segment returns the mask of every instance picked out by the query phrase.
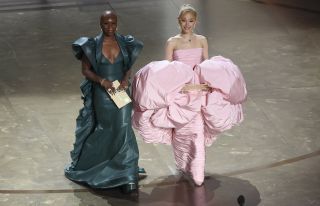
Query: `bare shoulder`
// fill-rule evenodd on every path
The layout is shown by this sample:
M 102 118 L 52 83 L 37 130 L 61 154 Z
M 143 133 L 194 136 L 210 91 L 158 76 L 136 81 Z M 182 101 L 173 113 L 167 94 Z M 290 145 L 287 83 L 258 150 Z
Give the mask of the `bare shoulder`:
M 182 38 L 178 35 L 170 37 L 167 41 L 167 43 L 172 43 L 170 44 L 175 43 L 181 39 Z
M 167 41 L 167 46 L 172 47 L 172 48 L 176 46 L 177 44 L 177 43 L 181 37 L 180 38 L 177 34 L 176 36 L 170 37 Z
M 206 48 L 208 44 L 207 39 L 205 36 L 201 35 L 196 34 L 198 35 L 196 35 L 197 40 L 201 45 L 201 46 L 205 48 L 205 46 Z
M 206 42 L 207 40 L 207 38 L 206 37 L 202 35 L 197 34 L 195 35 L 198 40 L 202 42 Z

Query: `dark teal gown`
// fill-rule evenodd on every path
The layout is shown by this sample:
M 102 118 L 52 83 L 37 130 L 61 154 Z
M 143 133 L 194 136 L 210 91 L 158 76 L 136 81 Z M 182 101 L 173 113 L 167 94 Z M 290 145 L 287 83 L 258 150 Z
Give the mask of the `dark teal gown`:
M 131 103 L 119 109 L 111 99 L 104 89 L 99 84 L 91 83 L 92 101 L 94 117 L 93 121 L 83 118 L 88 112 L 81 111 L 77 121 L 76 141 L 74 145 L 74 149 L 71 153 L 72 163 L 66 166 L 65 171 L 65 176 L 71 180 L 87 185 L 93 188 L 111 188 L 127 184 L 131 182 L 137 183 L 138 173 L 138 163 L 139 153 L 135 135 L 131 125 L 131 119 L 132 105 Z M 122 52 L 117 56 L 113 63 L 103 56 L 100 49 L 96 64 L 96 74 L 110 81 L 118 80 L 122 80 L 127 70 Z M 93 124 L 92 130 L 84 130 L 89 124 Z M 129 90 L 126 91 L 129 95 Z M 81 120 L 81 125 L 78 124 Z

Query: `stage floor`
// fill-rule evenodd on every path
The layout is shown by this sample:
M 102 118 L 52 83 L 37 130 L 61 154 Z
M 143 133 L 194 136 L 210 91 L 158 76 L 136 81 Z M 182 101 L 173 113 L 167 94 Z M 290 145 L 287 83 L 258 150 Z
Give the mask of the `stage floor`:
M 193 0 L 189 1 L 177 0 L 137 0 L 91 1 L 87 0 L 69 1 L 8 1 L 0 1 L 0 35 L 2 44 L 0 48 L 0 168 L 0 205 L 10 206 L 25 205 L 35 206 L 50 205 L 60 206 L 89 205 L 135 205 L 170 206 L 186 205 L 195 206 L 211 205 L 220 206 L 238 205 L 237 199 L 241 194 L 246 198 L 246 206 L 258 205 L 269 206 L 313 206 L 320 205 L 320 18 L 320 13 L 313 11 L 259 3 L 247 0 L 213 0 L 207 1 Z M 133 67 L 134 72 L 149 62 L 164 59 L 164 46 L 167 38 L 179 32 L 176 20 L 178 9 L 184 3 L 191 3 L 199 10 L 199 20 L 197 33 L 207 36 L 210 56 L 221 55 L 231 59 L 239 66 L 247 82 L 248 98 L 244 105 L 245 119 L 242 124 L 221 135 L 214 145 L 207 148 L 205 185 L 201 187 L 195 187 L 180 178 L 175 169 L 171 146 L 146 144 L 137 136 L 140 152 L 139 165 L 147 170 L 148 176 L 140 181 L 139 195 L 123 195 L 119 190 L 93 191 L 72 182 L 65 178 L 63 172 L 64 166 L 71 161 L 69 153 L 73 146 L 74 139 L 75 119 L 82 104 L 79 85 L 83 78 L 81 74 L 80 62 L 75 59 L 71 50 L 71 43 L 81 36 L 95 36 L 99 31 L 99 16 L 104 9 L 114 9 L 119 15 L 119 33 L 131 34 L 145 43 L 144 50 Z

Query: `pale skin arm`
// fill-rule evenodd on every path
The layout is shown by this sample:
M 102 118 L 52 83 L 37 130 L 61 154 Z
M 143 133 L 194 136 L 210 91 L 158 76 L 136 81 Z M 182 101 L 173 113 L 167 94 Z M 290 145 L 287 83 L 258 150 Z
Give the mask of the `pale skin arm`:
M 201 41 L 203 49 L 203 55 L 202 53 L 203 56 L 204 61 L 205 60 L 209 58 L 208 53 L 208 43 L 206 37 L 203 37 L 203 39 Z
M 175 46 L 175 44 L 173 40 L 171 39 L 173 38 L 169 38 L 167 41 L 167 42 L 165 50 L 165 59 L 169 61 L 172 61 L 173 59 L 173 53 Z
M 91 67 L 91 65 L 88 59 L 85 55 L 83 55 L 82 60 L 82 74 L 88 79 L 99 84 L 107 90 L 110 89 L 114 90 L 113 85 L 112 87 L 112 82 L 101 77 L 96 74 L 90 69 Z
M 208 53 L 208 43 L 206 37 L 204 37 L 201 39 L 201 43 L 203 47 L 203 60 L 207 60 L 209 58 Z M 208 87 L 208 91 L 211 92 L 215 89 L 211 87 Z

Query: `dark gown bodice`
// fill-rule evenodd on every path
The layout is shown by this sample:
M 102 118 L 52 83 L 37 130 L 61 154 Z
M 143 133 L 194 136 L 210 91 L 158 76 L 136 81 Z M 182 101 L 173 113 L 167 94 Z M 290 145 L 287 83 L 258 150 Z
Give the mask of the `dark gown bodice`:
M 123 61 L 123 57 L 120 52 L 112 64 L 107 58 L 102 55 L 101 56 L 100 62 L 98 62 L 98 69 L 97 74 L 105 79 L 113 82 L 113 81 L 117 80 L 120 82 L 123 78 L 125 74 L 126 71 L 124 69 Z M 101 103 L 103 107 L 105 103 L 105 101 L 99 101 L 99 99 L 105 99 L 110 105 L 108 106 L 114 105 L 114 108 L 117 108 L 115 104 L 112 101 L 110 97 L 100 85 L 95 85 L 95 89 L 94 98 L 95 99 L 94 104 L 95 106 L 99 106 Z
M 126 71 L 124 71 L 123 58 L 123 57 L 120 52 L 115 59 L 113 63 L 112 63 L 103 55 L 101 55 L 101 58 L 100 63 L 98 66 L 98 72 L 97 70 L 98 75 L 110 81 L 119 80 L 121 80 L 123 77 Z

